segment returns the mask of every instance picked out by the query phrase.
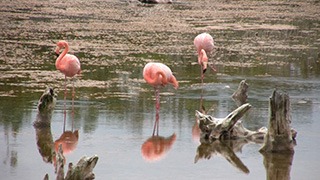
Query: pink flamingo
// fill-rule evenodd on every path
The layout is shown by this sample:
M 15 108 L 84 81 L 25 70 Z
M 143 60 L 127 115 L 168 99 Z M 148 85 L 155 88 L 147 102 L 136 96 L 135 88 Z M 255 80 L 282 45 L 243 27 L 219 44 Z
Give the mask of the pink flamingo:
M 64 74 L 65 74 L 65 88 L 64 107 L 64 127 L 63 131 L 65 131 L 66 115 L 66 105 L 67 87 L 67 77 L 73 77 L 73 83 L 72 102 L 72 117 L 73 117 L 74 111 L 74 77 L 76 74 L 80 74 L 81 68 L 80 62 L 78 58 L 75 56 L 67 53 L 69 49 L 69 46 L 67 42 L 62 40 L 57 43 L 56 53 L 59 54 L 59 51 L 64 47 L 65 47 L 64 51 L 59 55 L 57 59 L 55 64 L 57 69 Z M 73 126 L 73 118 L 72 119 L 72 128 Z
M 212 65 L 208 64 L 208 60 L 207 53 L 211 53 L 213 50 L 214 46 L 213 39 L 211 35 L 207 33 L 203 33 L 198 35 L 197 35 L 194 40 L 194 44 L 197 50 L 198 54 L 198 62 L 201 67 L 201 85 L 202 89 L 201 89 L 200 110 L 202 105 L 203 91 L 203 85 L 204 73 L 205 73 L 207 69 L 207 65 L 209 65 L 215 72 L 216 70 L 216 68 L 211 66 Z M 212 60 L 214 66 L 214 59 L 213 61 Z
M 178 82 L 174 76 L 173 75 L 171 69 L 167 66 L 161 63 L 149 63 L 147 64 L 146 64 L 143 70 L 143 76 L 146 81 L 147 82 L 154 87 L 155 94 L 156 100 L 156 122 L 154 127 L 153 134 L 155 133 L 155 130 L 159 121 L 159 114 L 160 98 L 159 91 L 160 87 L 163 87 L 168 84 L 173 84 L 174 88 L 177 89 L 178 87 Z M 158 132 L 158 127 L 157 130 Z
M 207 53 L 211 53 L 213 50 L 214 46 L 213 39 L 211 35 L 207 33 L 204 33 L 197 35 L 194 40 L 194 44 L 197 50 L 198 54 L 198 62 L 201 67 L 201 74 L 202 86 L 203 84 L 203 74 L 206 72 L 207 68 L 208 60 Z M 209 65 L 215 72 L 216 70 L 216 68 L 212 67 Z M 214 60 L 213 63 L 214 65 Z

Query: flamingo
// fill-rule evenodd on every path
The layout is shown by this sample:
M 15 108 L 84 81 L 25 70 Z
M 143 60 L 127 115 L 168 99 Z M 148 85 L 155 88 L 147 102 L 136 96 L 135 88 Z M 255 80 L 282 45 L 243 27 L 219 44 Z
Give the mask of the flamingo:
M 144 68 L 143 71 L 143 76 L 146 82 L 153 86 L 154 88 L 155 95 L 156 99 L 156 120 L 153 133 L 154 135 L 156 127 L 159 122 L 159 115 L 160 97 L 159 92 L 161 87 L 164 87 L 169 84 L 173 84 L 174 88 L 177 89 L 178 87 L 178 82 L 175 77 L 172 73 L 171 69 L 167 66 L 161 63 L 147 63 Z M 157 130 L 158 132 L 158 128 L 157 127 Z
M 81 68 L 80 62 L 78 58 L 75 56 L 67 53 L 69 49 L 69 46 L 67 42 L 62 40 L 57 43 L 56 53 L 59 54 L 59 51 L 64 47 L 65 47 L 64 51 L 59 55 L 55 63 L 57 69 L 64 74 L 65 74 L 65 88 L 64 107 L 64 127 L 63 131 L 65 131 L 66 115 L 66 106 L 67 88 L 67 77 L 71 77 L 73 78 L 73 82 L 72 101 L 72 117 L 73 117 L 74 111 L 74 77 L 76 74 L 80 74 Z M 73 126 L 73 118 L 72 119 L 72 128 Z
M 197 50 L 198 54 L 198 62 L 201 67 L 201 76 L 202 86 L 203 84 L 203 74 L 206 72 L 207 68 L 208 60 L 207 53 L 211 53 L 212 52 L 214 47 L 214 43 L 213 39 L 211 35 L 207 33 L 203 33 L 198 35 L 197 35 L 194 40 L 194 44 Z M 215 72 L 216 70 L 216 68 L 212 67 L 209 65 Z M 214 61 L 213 62 L 214 64 Z
M 200 108 L 201 110 L 203 95 L 203 87 L 204 73 L 205 73 L 207 69 L 208 61 L 207 53 L 211 53 L 213 50 L 214 46 L 213 39 L 211 35 L 207 33 L 204 33 L 197 35 L 194 40 L 194 44 L 197 50 L 198 54 L 198 62 L 201 67 L 201 93 Z M 209 65 L 215 72 L 216 70 L 216 68 Z M 213 64 L 214 66 L 214 62 L 213 60 Z

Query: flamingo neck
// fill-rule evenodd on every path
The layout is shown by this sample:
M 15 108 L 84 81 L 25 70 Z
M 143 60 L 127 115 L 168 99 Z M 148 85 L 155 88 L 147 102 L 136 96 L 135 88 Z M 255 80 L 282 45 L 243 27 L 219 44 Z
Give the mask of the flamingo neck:
M 161 82 L 161 84 L 163 87 L 166 83 L 167 85 L 167 78 L 164 72 L 160 71 L 158 71 L 155 73 L 155 77 L 153 78 L 150 77 L 150 82 L 148 83 L 155 84 L 158 82 Z M 162 76 L 160 79 L 160 75 Z
M 203 63 L 208 61 L 208 58 L 204 49 L 202 49 L 199 54 L 198 57 L 198 62 L 202 67 L 203 65 Z
M 59 50 L 63 48 L 64 47 L 65 47 L 64 51 L 59 55 L 56 61 L 56 65 L 57 69 L 60 69 L 60 62 L 67 53 L 69 49 L 68 43 L 64 41 L 63 40 L 61 46 L 58 46 L 56 50 L 56 53 L 59 53 Z

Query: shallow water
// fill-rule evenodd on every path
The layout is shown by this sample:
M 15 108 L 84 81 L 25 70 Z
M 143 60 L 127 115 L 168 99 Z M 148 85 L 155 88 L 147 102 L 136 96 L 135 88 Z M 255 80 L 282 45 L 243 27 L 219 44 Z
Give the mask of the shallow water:
M 200 69 L 196 62 L 196 52 L 193 46 L 193 39 L 199 32 L 208 31 L 215 38 L 216 54 L 208 57 L 216 59 L 217 69 L 216 73 L 209 69 L 205 75 L 203 107 L 207 110 L 215 108 L 208 113 L 216 117 L 224 117 L 237 107 L 230 96 L 236 89 L 241 80 L 246 79 L 249 84 L 248 101 L 253 107 L 242 119 L 246 128 L 254 130 L 267 125 L 269 96 L 275 88 L 290 94 L 292 126 L 298 133 L 292 164 L 288 166 L 291 179 L 319 179 L 320 159 L 318 155 L 320 148 L 318 129 L 320 113 L 320 34 L 319 3 L 311 1 L 306 2 L 216 1 L 206 4 L 202 1 L 190 1 L 180 4 L 145 6 L 132 1 L 95 1 L 85 2 L 78 0 L 65 4 L 61 1 L 23 1 L 18 4 L 10 1 L 1 1 L 0 40 L 0 147 L 0 173 L 2 179 L 42 179 L 47 172 L 51 179 L 55 179 L 54 167 L 38 149 L 44 148 L 38 144 L 39 133 L 31 124 L 37 119 L 37 102 L 46 86 L 55 87 L 58 92 L 58 99 L 51 121 L 51 128 L 43 132 L 50 143 L 60 138 L 63 132 L 63 104 L 64 76 L 54 68 L 55 56 L 53 52 L 58 39 L 66 39 L 69 43 L 71 53 L 79 57 L 82 65 L 82 74 L 75 79 L 76 94 L 74 114 L 74 130 L 79 129 L 79 139 L 69 154 L 65 155 L 66 163 L 75 163 L 83 156 L 99 155 L 99 159 L 94 171 L 97 179 L 267 179 L 268 174 L 265 169 L 264 158 L 258 151 L 260 144 L 249 143 L 234 152 L 250 172 L 246 174 L 232 165 L 220 154 L 215 154 L 209 159 L 200 159 L 195 163 L 197 149 L 200 144 L 191 134 L 195 121 L 195 110 L 199 109 L 201 88 Z M 142 156 L 141 147 L 152 135 L 155 117 L 155 102 L 153 88 L 143 81 L 142 74 L 143 65 L 150 61 L 163 62 L 171 68 L 180 83 L 178 91 L 169 86 L 161 89 L 159 136 L 169 137 L 175 133 L 176 137 L 166 154 L 157 161 L 149 162 Z M 72 81 L 68 79 L 67 121 L 66 130 L 72 130 L 71 99 Z

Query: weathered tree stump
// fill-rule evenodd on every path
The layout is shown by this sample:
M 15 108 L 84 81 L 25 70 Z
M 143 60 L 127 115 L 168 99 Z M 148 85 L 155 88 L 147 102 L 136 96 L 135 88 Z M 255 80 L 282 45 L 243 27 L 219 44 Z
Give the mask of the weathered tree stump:
M 278 93 L 275 89 L 270 97 L 269 108 L 270 115 L 269 120 L 269 126 L 264 142 L 263 146 L 258 150 L 261 152 L 276 152 L 295 153 L 293 148 L 295 143 L 296 131 L 291 128 L 290 106 L 289 95 L 282 93 Z
M 38 102 L 38 110 L 37 119 L 33 122 L 34 127 L 50 127 L 52 114 L 54 110 L 56 103 L 56 99 L 57 95 L 55 92 L 54 88 L 48 87 L 46 89 L 40 98 Z
M 253 141 L 258 141 L 262 142 L 263 138 L 266 133 L 266 129 L 267 128 L 263 127 L 255 131 L 251 131 L 245 128 L 244 127 L 241 121 L 237 121 L 251 108 L 251 105 L 247 103 L 239 107 L 224 118 L 216 118 L 209 115 L 205 115 L 196 110 L 196 116 L 199 120 L 198 125 L 201 131 L 200 134 L 200 142 L 205 143 L 212 142 L 216 140 L 227 139 L 247 139 Z
M 73 179 L 82 180 L 90 180 L 95 179 L 95 176 L 93 172 L 93 169 L 97 163 L 98 159 L 98 157 L 99 156 L 95 155 L 90 158 L 89 158 L 85 156 L 81 158 L 75 166 L 74 167 L 72 163 L 69 163 L 69 165 L 66 177 L 65 176 L 65 180 L 75 180 Z
M 247 96 L 248 98 L 247 91 L 249 86 L 246 82 L 246 80 L 242 80 L 239 84 L 238 88 L 237 89 L 232 95 L 233 96 L 231 96 L 233 100 L 234 100 L 238 107 L 239 106 L 240 106 L 246 103 L 247 103 Z
M 64 160 L 62 147 L 61 143 L 58 148 L 58 152 L 57 156 L 58 156 L 56 167 L 56 173 L 57 175 L 56 180 L 90 180 L 95 179 L 95 176 L 93 172 L 93 169 L 97 163 L 98 159 L 98 155 L 95 155 L 90 158 L 86 156 L 82 157 L 75 166 L 71 163 L 69 163 L 68 170 L 66 175 L 64 178 Z M 44 180 L 49 180 L 48 174 L 46 174 L 44 178 Z

